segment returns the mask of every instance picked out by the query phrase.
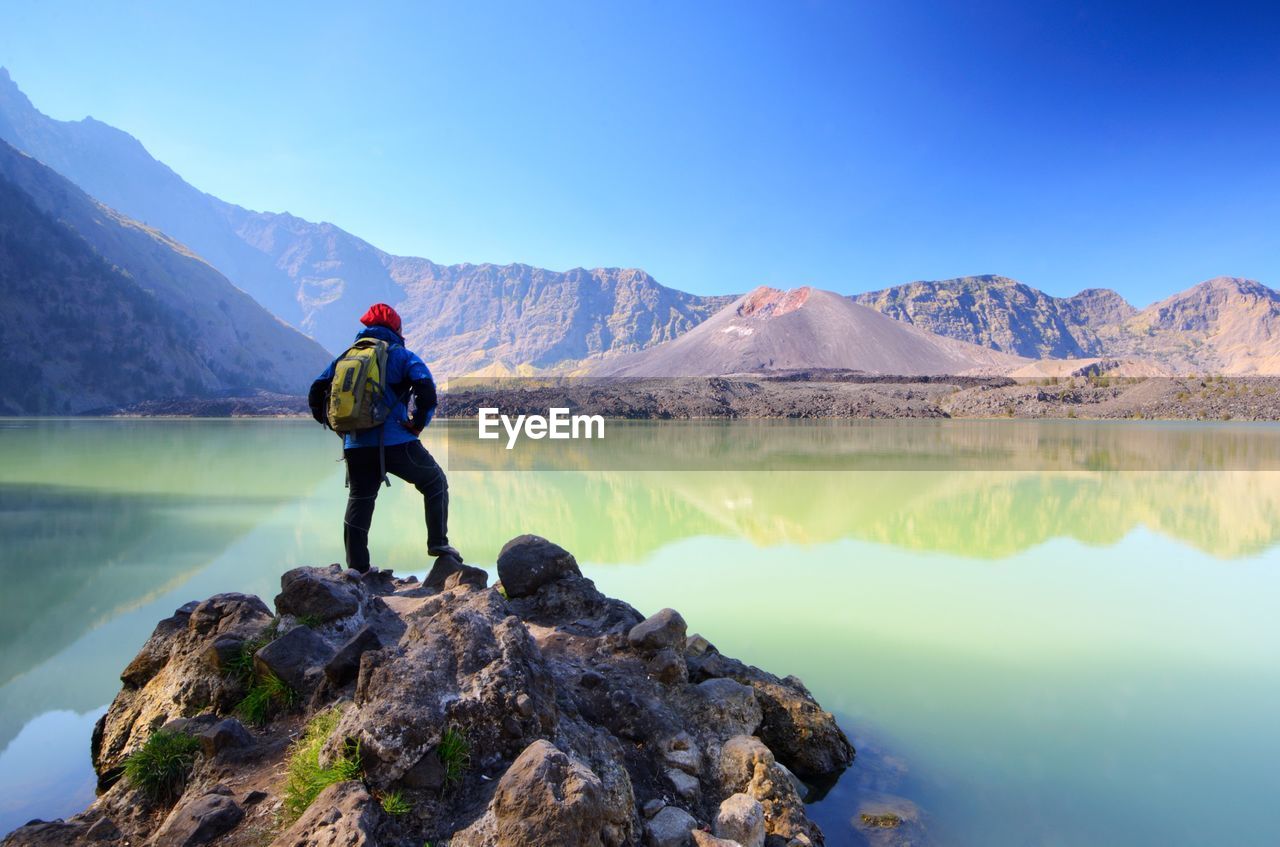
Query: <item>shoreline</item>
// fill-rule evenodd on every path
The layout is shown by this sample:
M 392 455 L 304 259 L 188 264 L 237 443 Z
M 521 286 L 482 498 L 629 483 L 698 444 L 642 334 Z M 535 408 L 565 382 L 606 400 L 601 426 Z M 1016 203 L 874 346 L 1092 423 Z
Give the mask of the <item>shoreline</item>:
M 439 420 L 475 420 L 479 407 L 497 406 L 505 413 L 545 414 L 551 407 L 568 407 L 576 413 L 598 414 L 608 420 L 905 420 L 920 419 L 1001 420 L 1280 421 L 1280 377 L 1081 377 L 1024 379 L 969 377 L 873 377 L 858 374 L 786 375 L 667 379 L 527 379 L 469 380 L 461 387 L 442 393 Z M 69 418 L 311 419 L 303 397 L 261 393 L 238 396 L 176 398 L 64 417 Z

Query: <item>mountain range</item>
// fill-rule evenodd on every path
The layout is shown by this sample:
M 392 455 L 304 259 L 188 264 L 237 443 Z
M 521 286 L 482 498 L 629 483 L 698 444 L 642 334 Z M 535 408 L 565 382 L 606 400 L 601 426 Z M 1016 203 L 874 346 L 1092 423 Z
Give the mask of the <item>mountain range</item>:
M 329 358 L 317 343 L 275 317 L 205 262 L 171 239 L 100 204 L 70 182 L 31 157 L 0 141 L 0 345 L 12 358 L 0 372 L 0 414 L 65 414 L 159 397 L 258 388 L 296 392 L 304 388 Z
M 704 373 L 723 368 L 832 366 L 873 372 L 928 373 L 943 365 L 971 372 L 1068 373 L 1086 363 L 1138 373 L 1280 373 L 1280 295 L 1258 282 L 1228 277 L 1211 280 L 1140 310 L 1109 289 L 1088 288 L 1071 297 L 1055 297 L 1007 277 L 989 275 L 910 283 L 844 298 L 806 286 L 789 293 L 751 292 L 746 300 L 773 303 L 756 309 L 737 296 L 700 296 L 663 286 L 642 270 L 606 268 L 553 271 L 522 264 L 438 264 L 427 259 L 392 255 L 330 223 L 315 223 L 289 214 L 248 210 L 198 190 L 148 153 L 138 139 L 93 118 L 60 122 L 41 113 L 0 68 L 0 138 L 67 178 L 100 204 L 101 213 L 161 241 L 238 288 L 271 313 L 314 339 L 331 354 L 344 348 L 359 327 L 355 319 L 371 302 L 389 302 L 403 314 L 407 343 L 423 355 L 440 376 L 566 372 Z M 191 383 L 202 390 L 239 382 L 225 376 Z M 789 317 L 777 303 L 805 300 Z M 21 326 L 7 318 L 0 330 L 9 333 Z
M 459 375 L 494 363 L 552 368 L 566 361 L 635 350 L 677 337 L 733 298 L 690 295 L 660 285 L 643 271 L 610 269 L 550 271 L 519 264 L 439 265 L 423 259 L 392 256 L 332 224 L 310 222 L 289 214 L 251 211 L 198 190 L 149 154 L 135 137 L 94 119 L 55 121 L 37 110 L 4 70 L 0 68 L 0 137 L 67 177 L 103 203 L 165 233 L 203 257 L 274 314 L 315 338 L 332 353 L 345 349 L 359 326 L 355 319 L 373 302 L 390 302 L 406 317 L 406 340 L 445 375 Z

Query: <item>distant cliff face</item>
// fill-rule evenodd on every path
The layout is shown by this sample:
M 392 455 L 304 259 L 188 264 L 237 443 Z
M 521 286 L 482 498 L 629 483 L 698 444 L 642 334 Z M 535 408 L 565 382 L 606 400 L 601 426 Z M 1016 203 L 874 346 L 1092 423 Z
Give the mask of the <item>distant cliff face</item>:
M 1001 276 L 983 275 L 939 281 L 920 281 L 854 296 L 854 301 L 937 334 L 1023 356 L 1038 358 L 1075 358 L 1102 354 L 1096 330 L 1097 322 L 1112 322 L 1135 311 L 1117 293 L 1103 289 L 1089 289 L 1071 298 L 1056 298 L 1017 281 Z
M 1117 326 L 1102 328 L 1104 344 L 1121 354 L 1152 359 L 1165 363 L 1176 372 L 1236 375 L 1280 373 L 1280 293 L 1258 282 L 1241 278 L 1219 277 L 1204 282 L 1141 310 Z
M 276 319 L 205 262 L 170 239 L 102 205 L 40 163 L 0 141 L 0 344 L 5 364 L 0 370 L 0 414 L 64 414 L 162 397 L 208 393 L 228 389 L 260 388 L 295 393 L 302 391 L 329 359 L 320 345 Z
M 520 365 L 550 368 L 605 354 L 633 352 L 675 338 L 698 324 L 732 297 L 699 297 L 664 287 L 643 271 L 632 269 L 576 269 L 561 273 L 522 265 L 466 265 L 442 266 L 420 259 L 394 258 L 388 263 L 394 280 L 404 288 L 405 298 L 401 305 L 407 342 L 447 375 L 456 376 L 477 371 L 489 363 L 500 362 L 514 371 Z
M 1138 311 L 1108 289 L 1087 289 L 1072 297 L 1056 298 L 1004 277 L 984 276 L 932 282 L 916 282 L 852 298 L 901 320 L 943 335 L 1038 358 L 1120 357 L 1147 362 L 1158 371 L 1179 374 L 1214 374 L 1235 375 L 1280 373 L 1280 293 L 1256 281 L 1227 277 L 1211 279 Z
M 492 365 L 548 367 L 568 360 L 640 349 L 686 331 L 726 302 L 728 298 L 692 296 L 663 287 L 642 271 L 613 269 L 555 272 L 522 265 L 438 265 L 423 259 L 394 257 L 332 224 L 310 222 L 289 214 L 250 211 L 198 190 L 149 154 L 133 136 L 92 119 L 71 122 L 55 121 L 39 112 L 0 68 L 0 137 L 61 173 L 97 199 L 187 245 L 275 315 L 308 333 L 333 353 L 345 348 L 360 327 L 356 320 L 372 302 L 392 303 L 405 315 L 408 340 L 421 346 L 429 364 L 447 374 L 460 374 Z

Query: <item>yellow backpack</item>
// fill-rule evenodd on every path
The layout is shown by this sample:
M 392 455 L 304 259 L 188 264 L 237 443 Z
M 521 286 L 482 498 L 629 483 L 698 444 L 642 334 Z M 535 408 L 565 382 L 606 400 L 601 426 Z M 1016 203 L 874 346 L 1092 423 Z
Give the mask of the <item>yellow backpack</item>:
M 356 433 L 382 425 L 390 413 L 385 384 L 389 344 L 376 338 L 361 338 L 337 359 L 330 387 L 327 415 L 329 427 L 339 434 Z

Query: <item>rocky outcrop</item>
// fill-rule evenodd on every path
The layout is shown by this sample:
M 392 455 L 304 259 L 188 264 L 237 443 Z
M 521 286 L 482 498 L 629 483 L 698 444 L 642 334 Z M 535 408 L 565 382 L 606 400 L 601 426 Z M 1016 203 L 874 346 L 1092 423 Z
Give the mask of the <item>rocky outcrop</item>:
M 92 753 L 105 790 L 88 810 L 66 821 L 30 824 L 9 835 L 3 847 L 46 844 L 386 845 L 393 847 L 447 842 L 456 847 L 679 845 L 698 844 L 780 847 L 823 844 L 823 833 L 806 815 L 801 776 L 830 779 L 851 763 L 854 751 L 835 721 L 794 677 L 780 678 L 720 654 L 671 608 L 646 617 L 630 606 L 600 593 L 567 551 L 537 536 L 521 536 L 504 547 L 498 566 L 506 594 L 468 576 L 460 565 L 433 586 L 384 574 L 364 578 L 333 568 L 299 568 L 284 574 L 275 616 L 258 598 L 229 593 L 186 606 L 161 623 L 122 676 L 123 687 L 99 726 Z M 137 754 L 158 729 L 192 736 L 189 772 L 168 801 L 134 783 Z M 250 710 L 244 705 L 263 692 L 279 699 L 271 710 Z

